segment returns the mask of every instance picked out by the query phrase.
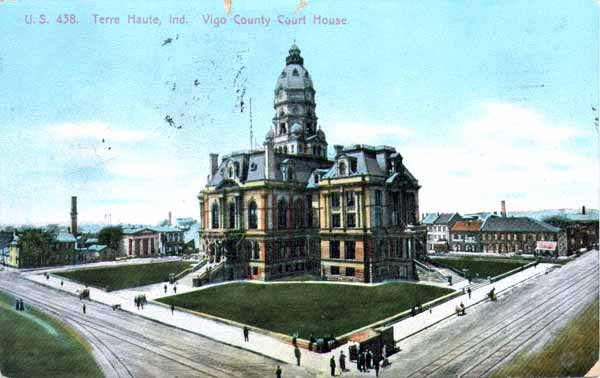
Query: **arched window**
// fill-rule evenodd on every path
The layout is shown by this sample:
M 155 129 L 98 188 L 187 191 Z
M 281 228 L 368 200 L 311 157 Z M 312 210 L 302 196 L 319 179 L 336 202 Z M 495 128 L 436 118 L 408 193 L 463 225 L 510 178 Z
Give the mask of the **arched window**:
M 288 209 L 287 202 L 284 200 L 280 200 L 278 204 L 278 208 L 277 212 L 278 216 L 278 226 L 281 228 L 286 228 L 287 226 L 287 213 Z
M 251 229 L 257 229 L 257 207 L 256 202 L 252 201 L 251 201 L 248 207 L 248 228 Z
M 218 229 L 219 227 L 219 207 L 217 203 L 213 203 L 213 204 L 211 208 L 212 228 L 214 229 Z
M 235 228 L 236 226 L 236 209 L 234 201 L 229 204 L 229 228 Z

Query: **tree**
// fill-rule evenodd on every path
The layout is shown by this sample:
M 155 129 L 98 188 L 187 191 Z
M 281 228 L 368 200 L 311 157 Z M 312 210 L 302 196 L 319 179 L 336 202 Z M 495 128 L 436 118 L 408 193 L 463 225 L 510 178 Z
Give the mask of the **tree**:
M 31 229 L 23 232 L 21 239 L 21 261 L 23 262 L 23 266 L 44 266 L 48 264 L 51 253 L 51 246 L 52 236 L 48 233 L 39 229 Z
M 120 241 L 122 237 L 122 228 L 119 226 L 111 226 L 105 227 L 99 232 L 99 244 L 106 245 L 110 248 L 114 250 L 118 250 Z

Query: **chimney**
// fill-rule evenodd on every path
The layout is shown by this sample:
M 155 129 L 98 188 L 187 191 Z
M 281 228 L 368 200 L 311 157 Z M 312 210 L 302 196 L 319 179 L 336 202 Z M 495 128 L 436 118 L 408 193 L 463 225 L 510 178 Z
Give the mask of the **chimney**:
M 581 209 L 582 215 L 586 215 L 586 210 L 585 206 L 582 206 L 582 211 Z
M 343 145 L 334 145 L 334 148 L 336 157 L 341 154 L 343 149 Z
M 170 210 L 168 213 L 168 225 L 171 226 L 172 226 L 172 214 Z
M 70 212 L 71 220 L 71 231 L 72 235 L 76 237 L 77 235 L 77 197 L 72 195 L 71 200 L 71 214 Z
M 210 166 L 211 176 L 213 176 L 217 173 L 218 167 L 218 157 L 219 155 L 215 153 L 211 153 L 209 154 L 210 158 Z
M 501 203 L 501 213 L 502 217 L 506 217 L 507 213 L 506 212 L 506 205 L 505 200 L 502 200 Z
M 272 138 L 267 138 L 264 143 L 265 159 L 265 167 L 264 165 L 265 173 L 264 171 L 265 180 L 271 180 L 275 178 L 275 159 L 274 146 Z

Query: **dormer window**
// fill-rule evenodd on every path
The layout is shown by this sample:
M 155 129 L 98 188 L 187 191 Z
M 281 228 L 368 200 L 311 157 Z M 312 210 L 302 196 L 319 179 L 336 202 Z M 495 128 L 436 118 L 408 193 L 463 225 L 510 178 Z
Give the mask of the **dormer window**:
M 294 69 L 292 73 L 293 76 L 299 76 L 299 73 L 297 69 Z
M 257 169 L 257 164 L 253 162 L 253 163 L 250 164 L 250 170 L 252 171 L 256 171 Z
M 346 165 L 345 162 L 339 162 L 338 165 L 338 175 L 341 176 L 347 175 L 346 169 Z
M 350 170 L 352 174 L 356 173 L 357 171 L 357 163 L 356 159 L 352 159 L 350 162 Z
M 320 180 L 320 176 L 317 174 L 314 175 L 314 180 L 315 184 L 318 184 Z

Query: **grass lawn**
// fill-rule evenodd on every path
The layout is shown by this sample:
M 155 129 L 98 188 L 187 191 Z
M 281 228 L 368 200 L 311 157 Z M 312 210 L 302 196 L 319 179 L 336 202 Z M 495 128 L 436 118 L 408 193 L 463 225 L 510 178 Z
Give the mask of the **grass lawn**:
M 265 284 L 235 283 L 160 299 L 161 302 L 209 314 L 280 333 L 291 335 L 298 332 L 300 338 L 308 339 L 312 333 L 316 338 L 331 335 L 338 336 L 409 309 L 418 301 L 424 303 L 453 291 L 445 288 L 407 283 L 389 283 L 374 287 L 348 285 L 291 283 L 287 284 Z
M 531 354 L 522 352 L 493 374 L 492 378 L 511 377 L 582 377 L 589 371 L 598 359 L 599 346 L 599 326 L 598 299 L 574 319 L 569 322 L 565 328 L 561 330 L 547 346 L 538 352 Z
M 529 261 L 522 261 L 491 259 L 476 258 L 470 257 L 463 258 L 434 258 L 431 260 L 442 266 L 451 267 L 461 271 L 466 268 L 473 274 L 478 273 L 480 278 L 494 277 L 515 269 L 530 263 Z
M 88 285 L 101 288 L 105 288 L 110 291 L 153 284 L 168 281 L 170 273 L 179 273 L 190 267 L 191 263 L 188 261 L 176 261 L 172 262 L 139 264 L 130 264 L 119 266 L 88 269 L 82 269 L 73 271 L 54 273 L 57 275 Z
M 14 310 L 14 300 L 0 293 L 0 370 L 3 376 L 14 378 L 21 377 L 104 377 L 91 354 L 91 347 L 75 331 L 65 324 L 30 307 L 25 303 L 26 312 L 18 312 Z

